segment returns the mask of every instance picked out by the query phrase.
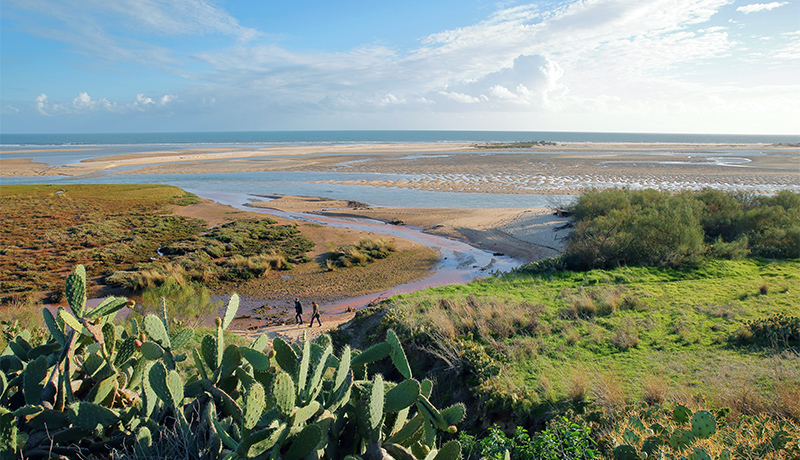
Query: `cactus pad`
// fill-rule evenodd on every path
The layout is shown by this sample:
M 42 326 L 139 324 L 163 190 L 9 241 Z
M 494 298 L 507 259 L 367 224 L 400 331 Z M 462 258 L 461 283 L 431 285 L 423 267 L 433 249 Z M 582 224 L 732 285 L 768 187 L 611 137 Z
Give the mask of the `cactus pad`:
M 83 265 L 78 265 L 73 273 L 67 275 L 65 282 L 65 292 L 69 307 L 78 318 L 83 316 L 86 300 L 86 273 Z
M 160 346 L 154 342 L 148 341 L 141 344 L 140 351 L 143 357 L 147 360 L 153 361 L 158 360 L 163 356 L 163 351 Z
M 290 416 L 294 410 L 295 406 L 295 388 L 294 383 L 289 375 L 284 372 L 281 372 L 274 377 L 272 388 L 272 395 L 281 414 L 285 417 Z
M 694 441 L 695 437 L 691 431 L 685 430 L 676 429 L 669 438 L 669 442 L 672 447 L 680 451 L 684 450 L 690 446 Z
M 385 396 L 383 379 L 381 375 L 376 375 L 370 392 L 368 403 L 368 426 L 370 431 L 379 429 L 384 413 L 384 396 Z
M 434 458 L 434 460 L 457 460 L 461 458 L 461 445 L 457 440 L 452 440 L 447 443 L 443 445 Z
M 171 348 L 174 350 L 180 349 L 186 346 L 191 340 L 194 336 L 194 330 L 190 328 L 184 328 L 174 336 L 171 339 Z
M 225 310 L 221 325 L 222 328 L 225 329 L 230 325 L 234 318 L 239 308 L 239 295 L 234 293 L 229 300 Z
M 213 370 L 217 369 L 218 365 L 217 354 L 217 347 L 216 338 L 211 335 L 205 335 L 201 341 L 200 352 L 204 361 L 209 368 Z
M 461 422 L 465 419 L 466 415 L 466 406 L 462 403 L 458 403 L 440 411 L 445 420 L 449 425 L 454 425 Z
M 694 448 L 693 452 L 688 456 L 688 460 L 712 460 L 712 458 L 704 449 L 700 448 Z
M 167 370 L 161 362 L 155 362 L 150 369 L 148 376 L 148 382 L 157 397 L 163 401 L 167 405 L 172 406 L 173 402 L 170 390 L 167 385 Z
M 674 409 L 673 414 L 673 420 L 680 424 L 688 422 L 691 418 L 693 414 L 691 410 L 684 406 L 680 405 Z
M 44 321 L 51 335 L 61 346 L 65 346 L 66 342 L 66 337 L 64 333 L 62 328 L 59 326 L 51 312 L 47 308 L 43 308 L 42 310 Z
M 275 358 L 279 367 L 290 375 L 293 376 L 297 375 L 298 371 L 298 357 L 294 350 L 286 342 L 279 338 L 275 338 L 273 341 L 273 346 L 275 353 Z
M 351 361 L 351 366 L 356 366 L 364 364 L 368 364 L 379 360 L 389 356 L 392 348 L 390 344 L 386 342 L 381 342 L 374 345 L 353 358 Z
M 93 403 L 82 401 L 73 403 L 69 407 L 69 417 L 73 424 L 78 427 L 86 430 L 93 431 L 106 428 L 120 421 L 119 416 L 115 411 Z
M 397 412 L 412 405 L 420 395 L 420 383 L 412 379 L 407 379 L 397 385 L 386 393 L 386 399 L 385 410 L 387 413 L 392 412 Z
M 270 365 L 270 360 L 267 355 L 257 350 L 251 348 L 243 347 L 239 347 L 239 351 L 243 358 L 249 362 L 252 366 L 254 370 L 258 371 L 265 372 L 269 369 Z
M 23 377 L 24 393 L 26 404 L 33 405 L 38 405 L 41 399 L 43 388 L 43 382 L 46 377 L 49 364 L 46 356 L 41 356 L 34 360 L 28 363 L 23 373 Z
M 155 341 L 165 348 L 171 348 L 171 341 L 163 322 L 157 315 L 150 314 L 145 317 L 143 322 L 146 333 Z
M 312 424 L 305 427 L 296 437 L 286 454 L 285 459 L 288 460 L 299 460 L 304 458 L 314 451 L 322 439 L 323 433 L 319 426 Z
M 117 348 L 117 352 L 114 361 L 114 366 L 120 366 L 125 363 L 128 359 L 132 357 L 136 350 L 136 346 L 135 343 L 137 339 L 133 337 L 129 337 L 121 342 Z
M 254 383 L 248 390 L 245 398 L 243 412 L 243 424 L 244 428 L 251 430 L 255 427 L 265 406 L 265 394 L 263 386 L 258 383 Z
M 700 410 L 694 414 L 691 420 L 692 433 L 697 437 L 702 439 L 706 439 L 716 432 L 716 421 L 713 415 L 709 412 L 705 410 Z
M 613 460 L 638 460 L 641 458 L 636 451 L 636 449 L 629 445 L 620 445 L 613 450 Z
M 174 370 L 170 370 L 166 376 L 165 382 L 169 392 L 173 404 L 177 407 L 181 407 L 184 397 L 184 386 L 183 381 L 179 373 Z
M 405 354 L 402 346 L 396 334 L 392 329 L 387 330 L 386 342 L 391 345 L 390 357 L 397 370 L 407 379 L 413 378 L 409 363 Z
M 123 298 L 109 297 L 104 300 L 95 308 L 86 314 L 86 319 L 93 320 L 115 313 L 127 304 L 127 299 Z

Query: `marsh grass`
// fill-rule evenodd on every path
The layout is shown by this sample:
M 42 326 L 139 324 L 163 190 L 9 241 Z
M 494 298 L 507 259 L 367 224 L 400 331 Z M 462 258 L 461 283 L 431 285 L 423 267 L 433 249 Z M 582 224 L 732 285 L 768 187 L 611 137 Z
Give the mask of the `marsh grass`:
M 800 382 L 800 360 L 790 349 L 782 353 L 752 347 L 746 340 L 727 340 L 731 337 L 753 334 L 743 323 L 779 313 L 792 314 L 800 303 L 800 290 L 790 287 L 800 281 L 800 261 L 716 260 L 692 270 L 625 268 L 578 273 L 563 272 L 532 276 L 509 275 L 458 286 L 448 286 L 409 295 L 392 302 L 393 308 L 384 320 L 399 325 L 419 340 L 436 332 L 442 341 L 477 346 L 494 362 L 480 366 L 499 365 L 502 377 L 489 375 L 473 390 L 480 396 L 509 405 L 504 410 L 512 414 L 524 407 L 533 413 L 546 413 L 554 407 L 573 406 L 578 400 L 612 409 L 636 402 L 652 405 L 661 403 L 706 404 L 712 408 L 730 406 L 737 414 L 766 413 L 797 418 L 796 393 L 791 385 Z M 770 279 L 769 295 L 757 295 L 753 280 Z M 576 303 L 594 304 L 594 315 L 572 314 Z M 515 381 L 514 391 L 503 386 Z M 544 375 L 549 381 L 545 389 L 541 383 Z M 598 314 L 601 304 L 605 314 Z
M 388 257 L 391 253 L 396 252 L 396 248 L 393 242 L 382 239 L 362 238 L 357 245 L 348 245 L 336 247 L 331 253 L 325 261 L 326 268 L 330 271 L 340 268 L 344 268 L 356 266 L 362 266 L 375 260 L 384 259 Z

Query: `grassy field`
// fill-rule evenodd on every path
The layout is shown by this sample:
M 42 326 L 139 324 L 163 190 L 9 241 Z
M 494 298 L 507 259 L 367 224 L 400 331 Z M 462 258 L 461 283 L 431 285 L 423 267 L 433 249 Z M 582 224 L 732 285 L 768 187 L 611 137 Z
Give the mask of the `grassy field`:
M 402 331 L 419 356 L 413 361 L 437 373 L 447 391 L 470 400 L 482 426 L 492 425 L 540 427 L 544 421 L 570 409 L 581 411 L 588 403 L 613 411 L 637 402 L 654 403 L 668 402 L 717 408 L 730 407 L 733 415 L 766 413 L 800 420 L 800 344 L 795 337 L 790 341 L 756 341 L 745 323 L 779 313 L 796 316 L 800 298 L 800 265 L 799 261 L 769 262 L 749 259 L 736 261 L 707 260 L 700 268 L 685 270 L 630 268 L 536 275 L 513 274 L 463 285 L 452 285 L 392 299 L 382 325 Z

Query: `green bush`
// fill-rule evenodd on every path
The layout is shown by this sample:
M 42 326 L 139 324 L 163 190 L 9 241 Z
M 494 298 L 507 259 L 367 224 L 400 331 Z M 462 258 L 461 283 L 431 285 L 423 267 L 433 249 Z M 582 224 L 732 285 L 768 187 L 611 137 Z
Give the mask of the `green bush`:
M 571 421 L 567 417 L 561 416 L 550 421 L 545 430 L 532 436 L 523 427 L 517 427 L 513 435 L 509 437 L 497 426 L 489 427 L 487 436 L 480 438 L 464 433 L 460 434 L 460 439 L 466 459 L 478 459 L 501 460 L 508 458 L 512 460 L 586 460 L 600 458 L 595 442 L 591 436 L 591 431 L 587 425 Z
M 749 194 L 734 194 L 708 189 L 698 192 L 671 193 L 667 191 L 614 189 L 601 191 L 591 190 L 581 196 L 572 208 L 575 228 L 563 257 L 567 268 L 581 270 L 629 265 L 676 267 L 697 264 L 706 252 L 714 257 L 739 258 L 748 255 L 776 258 L 800 258 L 800 194 L 784 190 L 773 196 L 757 196 Z

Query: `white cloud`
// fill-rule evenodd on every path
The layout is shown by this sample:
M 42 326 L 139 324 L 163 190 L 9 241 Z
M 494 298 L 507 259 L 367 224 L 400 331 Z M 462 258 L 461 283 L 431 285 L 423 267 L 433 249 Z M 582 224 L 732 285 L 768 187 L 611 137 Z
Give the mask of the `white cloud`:
M 746 14 L 763 11 L 769 11 L 774 9 L 785 5 L 790 2 L 772 2 L 770 3 L 763 3 L 751 4 L 739 7 L 735 10 Z
M 85 115 L 95 113 L 118 113 L 123 114 L 135 111 L 141 112 L 162 109 L 177 98 L 173 95 L 164 95 L 156 100 L 138 93 L 135 100 L 130 103 L 119 103 L 110 101 L 106 98 L 94 99 L 86 92 L 82 92 L 68 104 L 60 103 L 50 103 L 46 94 L 42 93 L 34 99 L 34 106 L 39 113 L 46 116 L 67 115 Z

